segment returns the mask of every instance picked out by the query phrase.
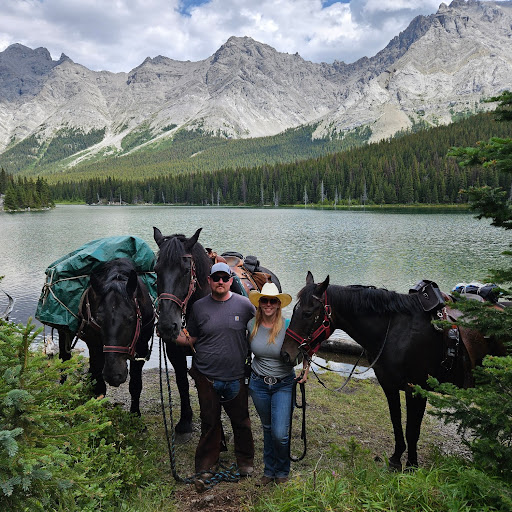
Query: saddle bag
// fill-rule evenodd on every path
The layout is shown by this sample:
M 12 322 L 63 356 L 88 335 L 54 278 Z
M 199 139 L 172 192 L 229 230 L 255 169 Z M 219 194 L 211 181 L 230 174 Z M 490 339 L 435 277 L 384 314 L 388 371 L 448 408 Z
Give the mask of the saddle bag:
M 251 273 L 259 272 L 260 271 L 259 267 L 260 263 L 256 256 L 249 255 L 244 258 L 244 267 Z
M 420 280 L 414 287 L 409 290 L 409 294 L 418 293 L 419 300 L 422 307 L 425 312 L 429 312 L 444 307 L 445 303 L 442 293 L 435 282 L 427 280 Z

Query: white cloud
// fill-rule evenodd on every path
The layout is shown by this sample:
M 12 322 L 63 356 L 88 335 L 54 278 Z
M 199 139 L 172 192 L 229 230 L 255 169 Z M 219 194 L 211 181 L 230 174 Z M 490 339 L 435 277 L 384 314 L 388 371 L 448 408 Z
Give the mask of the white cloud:
M 147 57 L 162 55 L 178 60 L 201 60 L 209 57 L 231 36 L 248 36 L 267 44 L 282 52 L 298 53 L 307 60 L 331 62 L 336 59 L 350 62 L 364 56 L 372 56 L 383 48 L 418 15 L 435 13 L 441 0 L 353 0 L 349 1 L 293 0 L 2 0 L 2 13 L 0 17 L 0 52 L 10 44 L 20 43 L 33 48 L 45 46 L 56 60 L 63 51 L 76 62 L 94 70 L 127 71 L 140 64 Z

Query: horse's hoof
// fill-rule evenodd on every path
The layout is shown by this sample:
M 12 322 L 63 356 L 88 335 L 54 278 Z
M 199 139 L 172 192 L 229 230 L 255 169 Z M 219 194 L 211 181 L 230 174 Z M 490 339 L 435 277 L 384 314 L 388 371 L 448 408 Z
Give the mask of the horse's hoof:
M 192 437 L 192 433 L 177 433 L 176 431 L 176 438 L 175 436 L 176 443 L 180 444 L 184 444 L 188 442 Z
M 175 432 L 178 434 L 187 434 L 192 433 L 193 430 L 191 421 L 186 421 L 180 420 L 177 424 L 175 428 Z
M 407 462 L 404 471 L 407 472 L 413 472 L 417 470 L 418 468 L 418 464 L 416 463 L 412 463 L 408 461 Z
M 402 465 L 400 461 L 396 462 L 396 461 L 389 460 L 389 470 L 392 471 L 397 472 L 401 472 L 402 470 Z

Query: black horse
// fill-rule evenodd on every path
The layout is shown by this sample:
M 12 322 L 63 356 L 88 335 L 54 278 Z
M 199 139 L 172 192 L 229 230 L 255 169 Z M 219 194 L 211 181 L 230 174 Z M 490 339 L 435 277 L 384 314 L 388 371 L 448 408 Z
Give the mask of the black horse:
M 312 274 L 308 272 L 305 287 L 298 293 L 298 300 L 282 348 L 281 355 L 284 361 L 294 361 L 301 352 L 312 353 L 334 329 L 342 329 L 365 349 L 369 362 L 374 364 L 374 371 L 387 399 L 395 440 L 395 450 L 389 461 L 390 468 L 401 469 L 401 455 L 408 449 L 407 467 L 417 467 L 417 445 L 427 400 L 413 394 L 411 383 L 427 387 L 427 377 L 434 376 L 443 382 L 449 381 L 459 386 L 465 385 L 474 359 L 461 343 L 461 357 L 447 364 L 443 333 L 433 328 L 431 315 L 426 313 L 421 306 L 418 294 L 407 295 L 373 287 L 329 285 L 329 276 L 323 283 L 315 284 Z M 491 341 L 472 331 L 479 338 L 475 344 L 481 352 L 480 359 L 487 353 L 503 355 L 503 346 L 493 346 Z M 400 390 L 405 391 L 407 416 L 405 442 L 401 420 Z
M 154 331 L 154 312 L 151 299 L 146 286 L 139 277 L 131 260 L 120 258 L 108 262 L 90 276 L 90 285 L 83 295 L 79 314 L 81 321 L 78 336 L 86 342 L 89 350 L 90 373 L 94 384 L 94 392 L 96 396 L 106 395 L 106 384 L 117 387 L 126 381 L 128 374 L 127 360 L 130 359 L 130 378 L 129 389 L 131 397 L 131 412 L 140 415 L 140 406 L 139 402 L 142 389 L 142 369 L 149 350 L 148 343 Z M 71 358 L 71 343 L 76 333 L 59 328 L 59 355 L 64 361 Z
M 200 227 L 190 239 L 181 234 L 165 236 L 154 226 L 154 238 L 159 248 L 158 258 L 155 267 L 157 277 L 158 313 L 157 332 L 165 343 L 167 355 L 174 369 L 180 398 L 180 419 L 175 428 L 177 434 L 190 434 L 192 430 L 192 409 L 190 403 L 186 355 L 192 355 L 188 347 L 177 345 L 175 341 L 189 313 L 193 303 L 210 292 L 207 278 L 209 274 L 212 263 L 204 248 L 197 240 L 202 229 Z
M 167 354 L 175 372 L 180 399 L 181 412 L 180 419 L 175 428 L 177 434 L 190 434 L 192 430 L 192 410 L 190 405 L 189 388 L 186 357 L 192 354 L 189 348 L 177 345 L 175 341 L 183 325 L 185 325 L 193 303 L 211 292 L 207 279 L 213 262 L 206 250 L 198 241 L 202 228 L 198 229 L 192 237 L 188 238 L 182 234 L 176 234 L 169 236 L 164 236 L 158 228 L 154 227 L 154 238 L 159 248 L 159 252 L 155 269 L 157 276 L 158 312 L 157 332 L 165 342 Z M 281 286 L 276 276 L 270 271 L 263 267 L 258 267 L 261 272 L 268 274 L 281 292 Z M 234 283 L 231 290 L 237 293 L 243 293 L 240 283 Z

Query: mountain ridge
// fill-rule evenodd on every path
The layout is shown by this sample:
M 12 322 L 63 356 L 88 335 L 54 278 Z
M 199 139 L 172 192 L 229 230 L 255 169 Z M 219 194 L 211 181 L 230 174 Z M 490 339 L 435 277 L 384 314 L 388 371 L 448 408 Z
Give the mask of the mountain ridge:
M 298 54 L 281 53 L 270 46 L 247 37 L 231 37 L 211 56 L 200 61 L 179 61 L 160 55 L 146 60 L 129 72 L 92 71 L 63 55 L 55 62 L 45 48 L 31 49 L 17 43 L 0 52 L 0 164 L 9 169 L 15 162 L 10 156 L 21 143 L 29 156 L 15 173 L 47 165 L 46 148 L 67 133 L 82 132 L 84 143 L 76 154 L 65 151 L 65 159 L 50 162 L 55 171 L 91 158 L 119 156 L 156 141 L 172 138 L 179 130 L 192 130 L 227 138 L 251 138 L 275 135 L 291 128 L 314 126 L 313 139 L 342 139 L 356 130 L 369 130 L 368 141 L 373 142 L 419 126 L 432 126 L 448 123 L 458 117 L 490 108 L 482 99 L 498 94 L 512 83 L 512 7 L 509 3 L 454 0 L 448 5 L 442 3 L 435 14 L 417 17 L 379 53 L 348 64 L 338 60 L 331 64 L 307 62 Z

